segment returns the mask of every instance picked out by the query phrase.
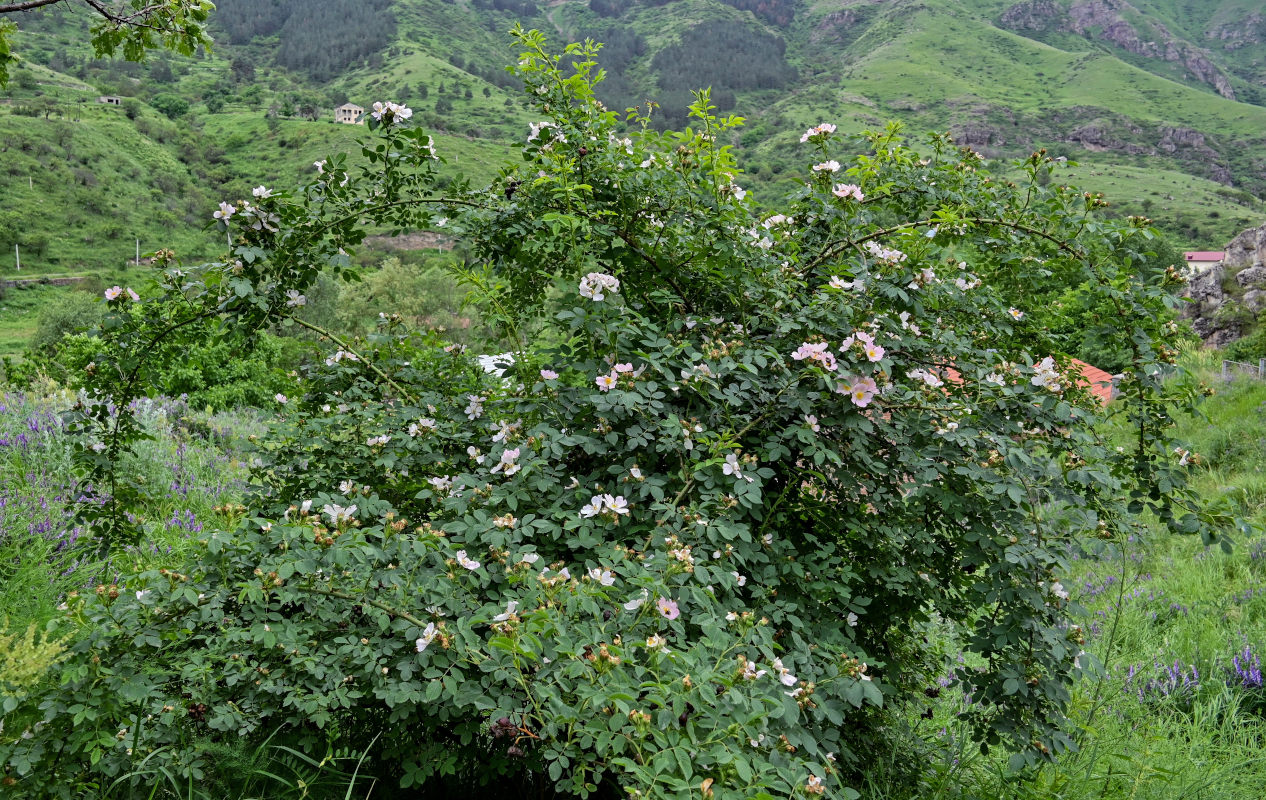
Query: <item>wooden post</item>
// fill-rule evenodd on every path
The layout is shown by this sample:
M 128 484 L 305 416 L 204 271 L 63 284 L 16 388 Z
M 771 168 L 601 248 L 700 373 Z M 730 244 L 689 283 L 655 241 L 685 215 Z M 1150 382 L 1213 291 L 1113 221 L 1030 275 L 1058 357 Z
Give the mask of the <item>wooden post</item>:
M 20 272 L 21 266 L 19 245 L 15 243 L 15 252 L 16 270 Z
M 136 259 L 135 263 L 139 268 L 139 237 L 136 241 Z

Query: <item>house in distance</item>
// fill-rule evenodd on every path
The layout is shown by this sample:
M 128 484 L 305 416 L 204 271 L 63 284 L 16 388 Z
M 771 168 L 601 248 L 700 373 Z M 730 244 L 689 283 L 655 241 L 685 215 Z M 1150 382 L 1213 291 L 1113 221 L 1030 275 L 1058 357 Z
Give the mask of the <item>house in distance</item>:
M 363 107 L 351 103 L 347 103 L 335 108 L 335 122 L 345 124 L 360 124 L 365 111 Z
M 1189 251 L 1184 253 L 1186 265 L 1189 274 L 1193 275 L 1201 273 L 1221 262 L 1225 257 L 1225 252 L 1217 251 Z

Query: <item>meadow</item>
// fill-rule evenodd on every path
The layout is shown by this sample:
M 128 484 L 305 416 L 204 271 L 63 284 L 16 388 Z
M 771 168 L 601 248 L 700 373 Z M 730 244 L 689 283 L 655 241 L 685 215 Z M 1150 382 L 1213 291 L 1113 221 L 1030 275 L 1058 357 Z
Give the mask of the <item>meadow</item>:
M 944 639 L 945 671 L 920 701 L 903 708 L 904 727 L 892 735 L 909 738 L 926 756 L 926 763 L 876 763 L 862 797 L 1046 800 L 1088 798 L 1256 798 L 1266 795 L 1266 691 L 1259 661 L 1266 647 L 1266 538 L 1256 528 L 1243 531 L 1229 551 L 1165 533 L 1149 520 L 1139 519 L 1136 534 L 1123 542 L 1087 541 L 1062 583 L 1086 639 L 1086 658 L 1100 665 L 1098 674 L 1075 685 L 1073 711 L 1080 751 L 1038 769 L 1012 770 L 1003 755 L 983 755 L 970 743 L 960 715 L 972 702 L 953 686 L 956 672 L 970 669 L 950 639 Z M 173 398 L 142 401 L 141 417 L 150 435 L 128 467 L 160 490 L 143 513 L 144 541 L 102 563 L 72 516 L 73 502 L 86 488 L 77 484 L 58 413 L 74 396 L 49 384 L 33 392 L 0 395 L 0 606 L 6 609 L 2 638 L 11 645 L 55 617 L 69 592 L 86 592 L 135 570 L 178 566 L 194 541 L 234 525 L 250 492 L 250 438 L 267 434 L 270 419 L 258 410 L 206 413 Z M 1246 379 L 1225 385 L 1216 377 L 1217 353 L 1191 353 L 1185 365 L 1216 388 L 1200 416 L 1183 419 L 1180 432 L 1190 444 L 1192 476 L 1202 495 L 1258 523 L 1266 521 L 1266 384 Z M 223 752 L 240 773 L 240 781 L 220 788 L 223 797 L 369 797 L 370 792 L 354 780 L 355 753 L 326 759 L 292 750 L 279 740 L 268 747 Z M 8 651 L 0 657 L 0 678 L 9 678 L 24 665 Z

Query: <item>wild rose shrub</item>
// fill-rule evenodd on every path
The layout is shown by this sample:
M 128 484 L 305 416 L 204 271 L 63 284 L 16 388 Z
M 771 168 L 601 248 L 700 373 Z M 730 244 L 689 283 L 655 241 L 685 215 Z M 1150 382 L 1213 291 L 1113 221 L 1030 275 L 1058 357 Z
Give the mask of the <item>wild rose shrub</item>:
M 1078 537 L 1118 535 L 1146 507 L 1179 529 L 1212 537 L 1211 518 L 1185 510 L 1160 371 L 1169 358 L 1163 289 L 1132 281 L 1130 265 L 1151 236 L 1144 226 L 1100 221 L 1096 199 L 1038 181 L 1052 164 L 1036 153 L 1021 187 L 988 176 L 976 155 L 937 136 L 921 157 L 893 129 L 867 137 L 858 156 L 828 123 L 806 132 L 807 184 L 775 214 L 757 213 L 725 143 L 740 120 L 711 117 L 705 96 L 691 109 L 699 129 L 657 135 L 637 116 L 627 138 L 593 96 L 593 47 L 571 46 L 569 72 L 528 32 L 517 69 L 544 121 L 530 130 L 522 160 L 485 191 L 454 184 L 438 196 L 429 138 L 393 111 L 375 122 L 363 170 L 331 156 L 303 191 L 259 196 L 246 225 L 240 201 L 218 217 L 236 239 L 225 262 L 170 278 L 164 299 L 142 303 L 178 336 L 181 318 L 222 317 L 230 330 L 286 320 L 323 265 L 343 273 L 364 224 L 445 225 L 464 236 L 483 269 L 471 277 L 516 355 L 503 376 L 485 376 L 466 353 L 411 334 L 389 319 L 367 343 L 335 342 L 260 452 L 261 493 L 235 530 L 213 533 L 197 560 L 178 573 L 145 574 L 68 605 L 83 630 L 53 687 L 20 705 L 33 736 L 2 741 L 11 774 L 34 794 L 70 796 L 80 781 L 157 773 L 200 776 L 210 767 L 199 736 L 258 735 L 285 724 L 315 748 L 329 739 L 370 751 L 371 767 L 410 786 L 455 771 L 485 780 L 531 771 L 580 796 L 618 787 L 632 797 L 848 797 L 892 710 L 923 690 L 940 664 L 923 634 L 931 624 L 956 628 L 981 668 L 959 672 L 981 744 L 1006 746 L 1024 764 L 1069 750 L 1064 714 L 1072 680 L 1088 665 L 1058 577 Z M 1113 413 L 1135 427 L 1132 450 L 1108 446 L 1094 432 L 1102 411 L 1024 304 L 1026 285 L 1061 275 L 1093 285 L 1117 312 L 1110 324 L 1134 355 Z M 113 361 L 94 370 L 103 398 L 137 391 L 146 341 L 116 298 Z M 85 437 L 84 467 L 102 485 L 129 440 L 129 427 L 88 404 L 70 415 Z M 113 541 L 129 533 L 116 504 L 105 504 L 96 524 Z

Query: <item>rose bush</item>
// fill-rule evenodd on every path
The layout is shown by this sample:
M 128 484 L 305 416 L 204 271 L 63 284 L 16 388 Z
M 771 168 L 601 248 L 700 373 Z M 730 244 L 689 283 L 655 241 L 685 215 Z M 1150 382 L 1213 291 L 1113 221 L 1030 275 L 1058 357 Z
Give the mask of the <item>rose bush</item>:
M 1039 180 L 1055 166 L 1039 152 L 1026 162 L 1024 186 L 988 175 L 976 154 L 938 135 L 920 156 L 892 128 L 850 142 L 825 123 L 805 132 L 807 183 L 775 213 L 758 212 L 727 145 L 741 119 L 713 117 L 704 92 L 690 112 L 698 128 L 658 134 L 633 112 L 628 135 L 594 97 L 593 44 L 549 56 L 538 33 L 521 33 L 518 71 L 539 114 L 515 164 L 483 190 L 457 180 L 438 193 L 432 142 L 389 103 L 372 123 L 363 168 L 331 155 L 311 186 L 222 205 L 215 218 L 232 238 L 228 258 L 186 274 L 169 267 L 161 299 L 110 299 L 109 356 L 91 371 L 92 398 L 71 411 L 87 479 L 114 492 L 88 510 L 104 543 L 132 536 L 114 466 L 136 432 L 118 408 L 142 388 L 157 329 L 166 338 L 209 318 L 233 332 L 293 321 L 301 297 L 324 268 L 343 275 L 366 226 L 446 227 L 465 238 L 476 265 L 466 276 L 514 357 L 503 375 L 485 374 L 468 353 L 388 319 L 364 342 L 335 341 L 258 451 L 258 494 L 236 528 L 209 534 L 196 560 L 179 569 L 141 574 L 68 602 L 68 624 L 81 630 L 49 685 L 5 704 L 7 774 L 32 796 L 73 796 L 79 785 L 115 781 L 139 785 L 159 774 L 203 780 L 214 769 L 206 743 L 286 728 L 307 748 L 341 745 L 369 753 L 366 768 L 410 786 L 454 774 L 474 783 L 530 773 L 568 794 L 646 797 L 852 797 L 894 714 L 943 668 L 931 629 L 956 630 L 975 668 L 958 672 L 981 745 L 1007 747 L 1017 765 L 1054 757 L 1072 747 L 1064 715 L 1071 683 L 1089 664 L 1057 578 L 1080 538 L 1121 536 L 1143 510 L 1212 540 L 1220 523 L 1183 495 L 1183 472 L 1166 437 L 1175 386 L 1160 379 L 1172 356 L 1164 286 L 1143 284 L 1130 271 L 1152 236 L 1140 220 L 1118 225 L 1095 216 L 1102 200 Z M 1091 286 L 1115 312 L 1108 326 L 1132 353 L 1119 401 L 1104 411 L 1025 304 L 1026 287 L 1058 276 Z M 1133 429 L 1129 449 L 1104 441 L 1095 426 L 1107 413 Z

